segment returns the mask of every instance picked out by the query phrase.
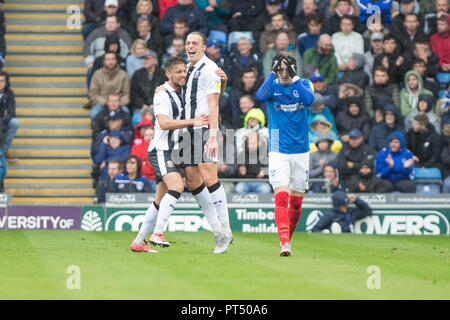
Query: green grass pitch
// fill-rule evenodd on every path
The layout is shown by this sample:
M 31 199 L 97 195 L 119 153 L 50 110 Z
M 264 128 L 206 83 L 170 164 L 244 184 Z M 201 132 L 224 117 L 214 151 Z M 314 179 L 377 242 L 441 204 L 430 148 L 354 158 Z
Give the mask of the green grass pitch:
M 234 233 L 235 241 L 225 255 L 214 255 L 212 251 L 214 244 L 212 234 L 208 232 L 190 233 L 166 233 L 166 239 L 173 243 L 170 248 L 160 249 L 158 254 L 133 253 L 128 248 L 136 233 L 130 232 L 38 231 L 0 231 L 0 299 L 189 299 L 255 299 L 260 300 L 283 299 L 450 299 L 450 283 L 449 236 L 377 236 L 346 234 L 337 235 L 296 233 L 292 242 L 293 254 L 290 258 L 279 257 L 278 234 L 254 234 Z M 80 290 L 67 289 L 67 268 L 72 265 L 80 266 Z M 367 281 L 371 275 L 366 270 L 371 264 L 380 267 L 381 289 L 368 290 Z

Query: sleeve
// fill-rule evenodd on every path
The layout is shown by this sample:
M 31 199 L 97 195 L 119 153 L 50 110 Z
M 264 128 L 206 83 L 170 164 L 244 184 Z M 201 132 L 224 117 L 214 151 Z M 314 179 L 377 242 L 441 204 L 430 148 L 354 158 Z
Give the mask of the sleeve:
M 312 232 L 321 232 L 329 227 L 334 218 L 334 215 L 332 211 L 328 211 L 322 216 L 314 227 L 313 226 Z
M 276 75 L 272 72 L 270 72 L 269 75 L 261 86 L 256 93 L 256 97 L 258 101 L 263 102 L 264 102 L 268 100 L 272 97 L 272 88 L 274 80 Z
M 306 106 L 310 106 L 313 103 L 314 99 L 314 93 L 313 86 L 310 80 L 298 78 L 295 82 L 294 80 L 294 84 L 299 93 L 300 97 L 300 98 Z
M 372 210 L 370 206 L 364 201 L 360 198 L 358 196 L 354 203 L 355 204 L 357 208 L 352 212 L 352 222 L 354 223 L 358 220 L 362 219 L 368 216 L 372 215 Z
M 170 100 L 166 92 L 160 92 L 154 96 L 154 113 L 155 117 L 161 114 L 165 115 L 170 116 L 169 109 L 170 103 L 171 105 Z
M 220 94 L 221 86 L 221 81 L 220 77 L 214 72 L 219 68 L 215 67 L 217 68 L 209 68 L 208 72 L 207 72 L 205 78 L 204 76 L 206 94 L 208 95 L 213 94 Z
M 386 162 L 385 153 L 385 149 L 383 149 L 378 152 L 376 160 L 376 170 L 378 173 L 377 175 L 382 178 L 385 179 L 385 178 L 390 171 L 391 170 Z

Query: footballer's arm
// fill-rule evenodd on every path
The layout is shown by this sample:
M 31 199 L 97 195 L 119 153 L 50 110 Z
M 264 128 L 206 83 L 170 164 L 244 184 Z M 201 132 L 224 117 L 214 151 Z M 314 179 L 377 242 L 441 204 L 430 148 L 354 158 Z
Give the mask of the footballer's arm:
M 268 76 L 256 93 L 256 97 L 258 101 L 263 102 L 264 102 L 268 100 L 272 97 L 272 85 L 276 77 L 276 75 L 274 72 L 270 72 Z
M 172 130 L 193 126 L 198 126 L 207 125 L 209 124 L 208 117 L 207 115 L 202 115 L 197 117 L 193 119 L 179 120 L 172 119 L 167 116 L 168 115 L 162 114 L 160 114 L 156 116 L 160 127 L 162 130 Z
M 217 134 L 218 124 L 219 104 L 218 106 L 219 97 L 219 93 L 215 93 L 207 95 L 207 99 L 209 107 L 209 138 L 205 145 L 206 150 L 207 148 L 207 153 L 209 157 L 213 157 L 213 156 L 217 155 L 218 149 Z

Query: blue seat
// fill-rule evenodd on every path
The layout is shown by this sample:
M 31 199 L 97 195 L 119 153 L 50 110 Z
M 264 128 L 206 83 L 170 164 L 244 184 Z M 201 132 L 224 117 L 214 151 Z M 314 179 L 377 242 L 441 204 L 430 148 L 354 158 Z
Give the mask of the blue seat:
M 450 82 L 450 73 L 437 73 L 437 75 L 436 77 L 438 81 L 440 84 L 441 89 L 445 89 L 447 85 L 448 82 Z
M 344 72 L 338 72 L 337 79 L 339 79 L 343 76 Z
M 414 168 L 414 179 L 416 187 L 416 193 L 429 195 L 432 194 L 436 194 L 440 193 L 442 182 L 442 176 L 441 171 L 437 168 Z
M 437 179 L 441 180 L 442 179 L 442 175 L 440 170 L 437 168 L 414 168 L 414 176 L 415 180 L 420 179 Z
M 236 45 L 237 41 L 242 38 L 248 38 L 253 45 L 254 41 L 253 36 L 251 31 L 234 31 L 228 34 L 228 51 L 231 52 L 232 46 L 235 45 Z
M 447 91 L 443 90 L 440 90 L 439 93 L 439 99 L 444 97 L 445 95 L 446 97 Z

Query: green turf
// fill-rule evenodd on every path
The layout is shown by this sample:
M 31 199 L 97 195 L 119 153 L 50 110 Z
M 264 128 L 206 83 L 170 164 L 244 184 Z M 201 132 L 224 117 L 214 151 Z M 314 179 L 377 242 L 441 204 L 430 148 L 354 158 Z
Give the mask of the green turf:
M 290 258 L 279 258 L 278 238 L 277 234 L 253 234 L 235 233 L 235 241 L 226 255 L 212 255 L 213 242 L 212 233 L 167 233 L 165 238 L 173 243 L 170 248 L 160 249 L 158 254 L 134 253 L 129 250 L 129 245 L 135 234 L 130 232 L 38 231 L 0 231 L 0 299 L 246 299 L 450 299 L 450 285 L 449 236 L 398 236 L 336 235 L 296 233 L 292 242 L 293 254 Z M 69 276 L 66 272 L 70 264 L 81 267 L 81 290 L 68 290 L 66 283 Z M 369 290 L 366 285 L 369 275 L 366 268 L 371 265 L 378 265 L 381 271 L 381 290 Z

